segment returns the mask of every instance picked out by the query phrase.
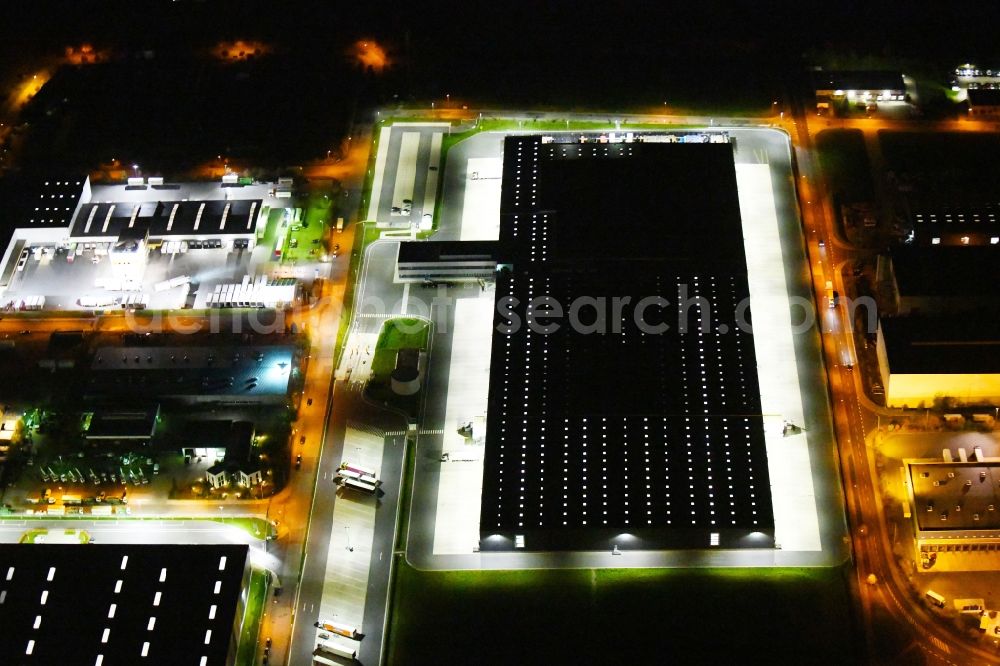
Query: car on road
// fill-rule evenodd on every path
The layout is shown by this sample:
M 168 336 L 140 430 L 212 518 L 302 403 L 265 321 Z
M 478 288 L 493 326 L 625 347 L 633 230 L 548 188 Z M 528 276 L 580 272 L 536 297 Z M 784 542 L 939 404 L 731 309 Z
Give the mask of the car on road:
M 312 398 L 308 398 L 307 401 L 307 406 L 312 406 L 313 402 L 313 400 Z
M 302 455 L 298 454 L 296 458 L 295 465 L 295 469 L 299 469 L 301 468 L 302 460 Z
M 304 445 L 305 441 L 305 436 L 301 436 L 299 440 L 299 444 L 302 445 Z

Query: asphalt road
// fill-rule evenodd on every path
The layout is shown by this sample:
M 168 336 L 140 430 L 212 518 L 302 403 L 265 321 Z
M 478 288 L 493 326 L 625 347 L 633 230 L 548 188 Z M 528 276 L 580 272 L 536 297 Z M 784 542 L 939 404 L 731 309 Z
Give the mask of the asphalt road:
M 342 459 L 345 433 L 350 421 L 372 430 L 386 432 L 403 430 L 406 424 L 398 414 L 367 402 L 359 387 L 347 381 L 338 381 L 331 385 L 314 497 L 305 547 L 306 556 L 295 604 L 295 614 L 288 665 L 309 664 L 317 635 L 313 623 L 318 621 L 331 537 L 332 516 L 337 499 L 336 487 L 331 481 L 333 471 Z M 363 621 L 364 637 L 360 644 L 359 663 L 378 664 L 382 662 L 382 640 L 388 602 L 388 587 L 404 449 L 401 437 L 388 437 L 384 448 L 381 473 L 383 493 L 376 511 L 375 530 Z M 346 345 L 349 349 L 353 337 L 359 334 L 377 333 L 386 317 L 400 313 L 404 288 L 394 282 L 397 241 L 384 240 L 371 243 L 366 249 L 355 291 L 354 314 Z M 398 132 L 393 131 L 383 182 L 383 203 L 378 206 L 388 217 L 394 183 L 399 146 Z M 429 138 L 422 136 L 420 157 L 426 171 Z M 423 198 L 415 186 L 413 201 Z
M 860 605 L 867 657 L 871 660 L 910 660 L 918 650 L 927 664 L 949 665 L 1000 662 L 996 654 L 969 643 L 936 618 L 910 592 L 907 576 L 896 564 L 886 523 L 870 437 L 875 436 L 879 415 L 891 415 L 899 411 L 878 407 L 864 394 L 859 372 L 840 364 L 844 357 L 857 358 L 842 306 L 825 314 L 823 343 L 834 410 L 834 416 L 851 532 L 850 538 L 855 568 L 851 587 Z M 812 134 L 836 123 L 816 118 L 800 107 L 797 111 L 794 136 L 798 150 L 802 210 L 812 266 L 820 266 L 824 275 L 832 276 L 844 294 L 842 267 L 860 256 L 858 250 L 837 235 L 834 211 L 815 157 Z M 912 131 L 991 130 L 992 126 L 982 123 L 916 123 L 877 119 L 839 123 L 868 131 L 887 128 Z M 904 637 L 898 655 L 881 654 L 874 643 L 890 631 Z M 817 295 L 825 289 L 820 274 L 813 275 Z M 884 625 L 888 617 L 892 625 Z
M 437 126 L 394 126 L 389 135 L 389 144 L 385 170 L 378 202 L 378 209 L 373 217 L 370 213 L 368 218 L 399 227 L 408 227 L 411 222 L 418 222 L 422 219 L 424 195 L 427 183 L 428 168 L 430 164 L 430 151 L 433 132 L 447 132 L 447 127 Z M 416 163 L 414 186 L 411 198 L 412 204 L 408 215 L 392 214 L 393 198 L 403 132 L 415 132 L 420 134 Z

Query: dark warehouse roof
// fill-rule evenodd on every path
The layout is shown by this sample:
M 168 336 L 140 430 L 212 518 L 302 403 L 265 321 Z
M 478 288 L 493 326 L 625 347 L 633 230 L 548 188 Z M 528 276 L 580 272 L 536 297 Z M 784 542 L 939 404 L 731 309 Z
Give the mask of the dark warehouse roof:
M 587 548 L 593 535 L 625 532 L 644 535 L 662 547 L 708 547 L 708 532 L 774 529 L 753 339 L 734 325 L 737 307 L 749 294 L 732 148 L 729 144 L 688 144 L 543 142 L 537 135 L 506 138 L 501 206 L 501 244 L 512 268 L 498 274 L 496 299 L 515 298 L 522 304 L 540 295 L 553 296 L 567 312 L 576 297 L 630 297 L 620 320 L 608 314 L 608 326 L 620 325 L 620 333 L 574 332 L 564 316 L 558 331 L 544 335 L 522 326 L 515 333 L 494 332 L 481 517 L 482 546 L 488 549 L 491 535 L 527 534 L 528 548 Z M 664 334 L 644 333 L 633 319 L 635 304 L 646 296 L 663 296 L 671 305 L 646 309 L 646 322 L 670 327 Z M 701 330 L 697 308 L 681 307 L 685 299 L 703 299 L 711 305 L 711 323 Z M 582 322 L 594 323 L 593 309 L 582 308 Z M 525 322 L 528 315 L 523 305 L 512 309 Z M 498 312 L 495 322 L 502 327 L 511 320 Z
M 211 666 L 226 663 L 248 550 L 246 545 L 118 545 L 0 544 L 0 649 L 4 663 L 31 665 L 72 664 L 110 666 L 185 664 Z

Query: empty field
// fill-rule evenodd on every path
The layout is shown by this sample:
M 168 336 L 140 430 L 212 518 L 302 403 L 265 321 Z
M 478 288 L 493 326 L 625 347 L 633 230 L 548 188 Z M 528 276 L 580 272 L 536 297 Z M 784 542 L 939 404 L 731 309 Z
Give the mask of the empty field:
M 840 569 L 631 570 L 627 569 L 593 570 L 579 569 L 483 572 L 421 572 L 401 563 L 395 589 L 388 663 L 410 664 L 597 664 L 697 663 L 740 664 L 768 663 L 811 664 L 851 664 L 857 661 L 847 589 Z

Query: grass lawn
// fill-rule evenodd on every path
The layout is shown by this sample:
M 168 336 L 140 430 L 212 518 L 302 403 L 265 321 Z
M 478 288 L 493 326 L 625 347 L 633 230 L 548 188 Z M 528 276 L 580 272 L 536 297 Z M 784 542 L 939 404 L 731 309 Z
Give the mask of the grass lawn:
M 921 195 L 937 195 L 947 198 L 961 198 L 965 196 L 976 196 L 985 191 L 993 191 L 1000 176 L 1000 162 L 995 158 L 1000 152 L 1000 134 L 981 132 L 903 132 L 879 131 L 879 140 L 887 167 L 912 184 L 915 190 Z
M 841 569 L 601 570 L 553 570 L 485 572 L 421 572 L 400 561 L 397 573 L 390 630 L 388 663 L 423 664 L 477 663 L 558 664 L 748 664 L 767 663 L 810 664 L 856 664 L 849 596 Z
M 266 520 L 256 517 L 223 517 L 201 516 L 179 517 L 175 516 L 157 517 L 153 516 L 147 517 L 117 516 L 97 516 L 86 514 L 62 515 L 52 515 L 38 514 L 29 516 L 12 514 L 0 516 L 0 520 L 73 520 L 116 521 L 174 521 L 203 520 L 222 523 L 239 528 L 255 538 L 263 539 L 270 533 L 274 533 L 274 529 Z M 40 530 L 44 533 L 48 530 Z
M 35 544 L 38 537 L 43 537 L 48 534 L 48 529 L 36 528 L 35 529 L 27 530 L 19 539 L 19 543 L 25 544 Z
M 821 165 L 832 195 L 844 203 L 869 202 L 874 199 L 875 193 L 871 177 L 871 169 L 862 131 L 852 129 L 842 130 L 823 130 L 818 134 L 816 143 Z
M 271 208 L 268 213 L 263 238 L 259 241 L 261 245 L 269 246 L 273 246 L 277 239 L 277 233 L 284 215 L 284 208 L 276 207 L 278 208 Z
M 387 320 L 384 324 L 378 340 L 372 362 L 372 380 L 379 381 L 387 379 L 395 365 L 397 349 L 412 348 L 425 349 L 428 341 L 429 324 L 423 320 L 404 317 L 397 317 Z
M 253 517 L 240 517 L 238 518 L 213 518 L 212 520 L 216 522 L 220 522 L 238 527 L 252 536 L 261 540 L 276 530 L 264 519 Z
M 322 241 L 330 221 L 333 198 L 329 192 L 316 192 L 309 195 L 301 221 L 301 228 L 294 230 L 290 229 L 286 235 L 282 249 L 282 262 L 316 261 L 318 256 L 322 255 L 325 251 Z M 291 247 L 294 238 L 296 247 Z
M 247 598 L 237 650 L 236 666 L 251 666 L 256 663 L 255 659 L 257 651 L 259 628 L 266 600 L 268 573 L 262 570 L 254 569 L 252 571 L 247 593 Z
M 26 531 L 19 539 L 19 543 L 25 544 L 44 543 L 62 543 L 73 542 L 83 544 L 89 543 L 91 538 L 88 532 L 83 530 L 65 529 L 61 535 L 56 531 L 51 539 L 49 530 L 44 528 L 35 528 Z

